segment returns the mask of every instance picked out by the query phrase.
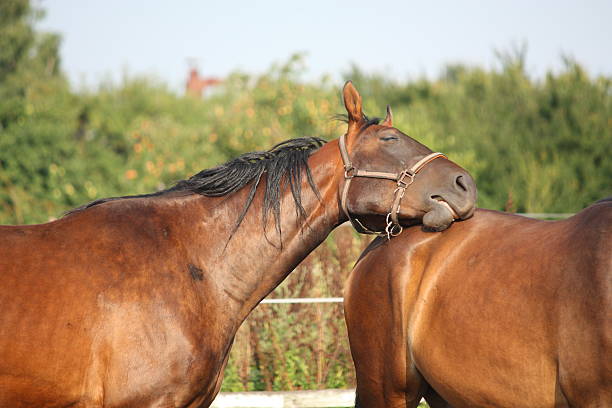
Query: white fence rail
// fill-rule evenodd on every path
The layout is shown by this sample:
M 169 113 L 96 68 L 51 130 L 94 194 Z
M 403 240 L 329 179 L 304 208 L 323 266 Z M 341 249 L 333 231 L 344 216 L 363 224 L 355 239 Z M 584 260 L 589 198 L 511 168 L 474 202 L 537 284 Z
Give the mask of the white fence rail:
M 327 298 L 285 298 L 265 299 L 259 302 L 265 304 L 296 304 L 319 303 L 343 303 L 344 299 L 341 297 L 331 297 Z
M 355 397 L 355 389 L 328 389 L 326 390 L 296 391 L 282 392 L 263 392 L 259 391 L 249 392 L 237 392 L 219 393 L 210 408 L 320 408 L 343 407 L 354 407 Z M 420 402 L 424 402 L 423 398 Z
M 542 219 L 563 219 L 568 218 L 574 215 L 574 213 L 516 213 L 516 215 L 519 215 L 531 218 Z
M 296 391 L 282 392 L 263 392 L 259 391 L 249 392 L 241 392 L 219 393 L 210 408 L 316 408 L 339 407 L 353 407 L 355 399 L 355 390 L 351 389 L 330 389 L 328 390 Z

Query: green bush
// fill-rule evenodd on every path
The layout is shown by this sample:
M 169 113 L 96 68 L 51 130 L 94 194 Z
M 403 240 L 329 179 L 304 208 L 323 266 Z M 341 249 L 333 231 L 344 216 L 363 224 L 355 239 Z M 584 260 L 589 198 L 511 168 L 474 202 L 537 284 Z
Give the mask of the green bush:
M 338 84 L 298 82 L 295 78 L 299 57 L 260 76 L 233 74 L 209 96 L 202 100 L 174 94 L 162 83 L 144 78 L 132 78 L 119 85 L 104 84 L 94 91 L 71 92 L 60 74 L 42 83 L 33 80 L 21 89 L 23 96 L 15 99 L 0 113 L 3 126 L 0 130 L 0 223 L 43 222 L 59 216 L 70 208 L 104 196 L 152 192 L 245 151 L 263 149 L 288 138 L 311 135 L 334 139 L 345 129 L 330 117 L 343 111 Z M 396 126 L 436 150 L 443 151 L 474 175 L 479 189 L 479 206 L 528 212 L 573 212 L 612 193 L 612 162 L 604 156 L 612 149 L 612 114 L 609 77 L 590 78 L 577 63 L 568 61 L 565 69 L 540 81 L 531 80 L 518 65 L 505 66 L 498 72 L 454 65 L 440 79 L 399 82 L 379 77 L 370 77 L 356 70 L 350 74 L 364 97 L 366 111 L 372 115 L 383 114 L 386 102 L 392 103 Z M 19 88 L 9 77 L 0 84 L 0 89 Z

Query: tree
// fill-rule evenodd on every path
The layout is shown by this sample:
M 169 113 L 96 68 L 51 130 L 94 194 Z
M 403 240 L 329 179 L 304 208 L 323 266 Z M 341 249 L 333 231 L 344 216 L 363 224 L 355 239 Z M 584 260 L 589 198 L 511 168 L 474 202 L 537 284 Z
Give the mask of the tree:
M 60 38 L 57 34 L 35 32 L 33 24 L 43 16 L 43 12 L 32 7 L 29 0 L 1 0 L 0 5 L 0 211 L 5 210 L 12 214 L 11 222 L 24 222 L 22 204 L 35 197 L 38 190 L 33 182 L 44 183 L 49 164 L 43 160 L 43 156 L 53 156 L 64 147 L 61 142 L 63 135 L 61 128 L 66 126 L 74 115 L 67 81 L 61 73 L 59 65 L 59 52 Z

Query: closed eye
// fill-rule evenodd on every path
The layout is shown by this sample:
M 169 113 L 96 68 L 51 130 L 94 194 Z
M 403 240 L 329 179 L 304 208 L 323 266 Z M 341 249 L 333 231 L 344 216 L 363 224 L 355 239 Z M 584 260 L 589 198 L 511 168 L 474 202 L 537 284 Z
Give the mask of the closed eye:
M 379 140 L 385 141 L 389 141 L 398 140 L 398 137 L 396 136 L 384 136 L 379 138 L 381 139 Z

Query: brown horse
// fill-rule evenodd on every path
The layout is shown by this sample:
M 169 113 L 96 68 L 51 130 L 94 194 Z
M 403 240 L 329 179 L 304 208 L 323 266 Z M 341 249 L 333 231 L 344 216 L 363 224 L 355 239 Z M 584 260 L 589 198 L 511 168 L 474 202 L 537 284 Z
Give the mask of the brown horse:
M 302 259 L 326 238 L 333 228 L 347 220 L 343 207 L 367 229 L 391 228 L 395 234 L 401 225 L 422 222 L 434 229 L 444 229 L 456 218 L 468 218 L 474 211 L 475 187 L 468 173 L 441 156 L 412 171 L 421 158 L 431 156 L 430 150 L 392 127 L 390 112 L 383 123 L 367 119 L 361 110 L 361 98 L 351 83 L 346 83 L 343 94 L 348 114 L 348 132 L 341 138 L 346 151 L 340 152 L 338 140 L 324 144 L 317 138 L 293 139 L 265 152 L 247 153 L 219 167 L 205 170 L 167 190 L 149 195 L 103 199 L 81 208 L 56 221 L 36 226 L 0 226 L 0 407 L 207 407 L 217 393 L 235 332 L 252 309 L 285 278 Z M 343 188 L 352 179 L 351 189 Z
M 442 233 L 431 234 L 414 226 L 392 241 L 375 240 L 365 252 L 350 276 L 345 295 L 345 310 L 352 354 L 357 372 L 357 407 L 416 407 L 423 396 L 432 407 L 602 407 L 612 407 L 612 199 L 595 204 L 565 221 L 541 221 L 498 212 L 479 209 L 470 221 L 458 223 Z

